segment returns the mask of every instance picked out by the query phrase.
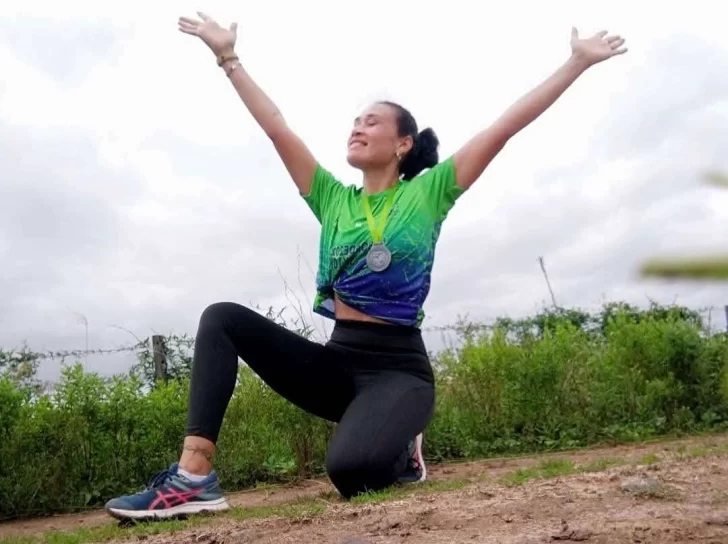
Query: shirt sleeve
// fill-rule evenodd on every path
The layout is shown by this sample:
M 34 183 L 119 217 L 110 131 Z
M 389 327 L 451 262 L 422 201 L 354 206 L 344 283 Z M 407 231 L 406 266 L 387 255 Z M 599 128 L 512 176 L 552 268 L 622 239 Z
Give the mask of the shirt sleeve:
M 450 157 L 414 179 L 413 181 L 418 184 L 428 203 L 435 219 L 439 221 L 444 220 L 458 199 L 465 191 L 462 187 L 458 186 L 455 169 L 454 156 Z
M 337 208 L 336 203 L 345 189 L 344 185 L 338 180 L 328 171 L 320 165 L 317 165 L 312 182 L 309 194 L 300 194 L 321 224 L 328 210 Z

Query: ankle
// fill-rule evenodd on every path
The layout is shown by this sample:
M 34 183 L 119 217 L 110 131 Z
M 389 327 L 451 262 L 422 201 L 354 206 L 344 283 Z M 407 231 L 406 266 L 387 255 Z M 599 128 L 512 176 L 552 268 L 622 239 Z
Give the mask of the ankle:
M 190 476 L 202 478 L 206 477 L 213 471 L 211 466 L 203 467 L 205 466 L 199 466 L 196 464 L 183 464 L 181 461 L 177 472 L 183 476 L 189 477 Z
M 183 450 L 179 462 L 179 468 L 193 475 L 204 476 L 208 475 L 212 470 L 212 462 L 215 449 L 215 445 L 208 440 L 197 437 L 187 437 L 184 442 Z

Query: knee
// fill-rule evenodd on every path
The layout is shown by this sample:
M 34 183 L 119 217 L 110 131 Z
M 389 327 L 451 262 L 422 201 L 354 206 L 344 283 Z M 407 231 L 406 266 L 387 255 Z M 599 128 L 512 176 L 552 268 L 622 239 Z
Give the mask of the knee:
M 233 314 L 241 308 L 239 305 L 231 302 L 219 302 L 208 305 L 200 316 L 199 329 L 208 329 L 223 328 Z
M 363 493 L 382 490 L 395 482 L 394 463 L 387 463 L 380 459 L 366 455 L 358 455 L 353 452 L 349 452 L 330 455 L 327 459 L 327 473 L 332 483 L 345 499 L 349 499 Z

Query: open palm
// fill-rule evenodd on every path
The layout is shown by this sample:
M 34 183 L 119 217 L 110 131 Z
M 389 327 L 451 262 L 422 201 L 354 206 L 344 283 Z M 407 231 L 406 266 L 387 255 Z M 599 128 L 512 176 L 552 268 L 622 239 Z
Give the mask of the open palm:
M 618 35 L 607 36 L 607 30 L 601 31 L 589 38 L 584 39 L 580 39 L 576 28 L 572 28 L 571 39 L 571 46 L 573 54 L 581 58 L 590 65 L 598 63 L 617 55 L 623 54 L 627 52 L 627 48 L 622 47 L 626 41 Z
M 232 23 L 228 29 L 223 28 L 214 20 L 202 12 L 198 12 L 199 20 L 186 17 L 180 17 L 178 24 L 181 32 L 199 37 L 213 52 L 215 55 L 219 56 L 234 49 L 237 37 L 237 23 Z

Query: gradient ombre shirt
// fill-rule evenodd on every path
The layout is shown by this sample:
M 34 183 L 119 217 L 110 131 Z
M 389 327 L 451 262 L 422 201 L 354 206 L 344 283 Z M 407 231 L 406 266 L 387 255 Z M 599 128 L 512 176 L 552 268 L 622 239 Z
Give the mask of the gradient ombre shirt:
M 409 181 L 399 181 L 395 187 L 368 196 L 376 224 L 381 222 L 380 215 L 390 191 L 395 191 L 394 202 L 385 226 L 382 240 L 392 254 L 392 263 L 382 272 L 371 272 L 366 263 L 366 256 L 373 242 L 362 203 L 362 189 L 351 185 L 344 185 L 318 164 L 309 194 L 303 197 L 321 224 L 319 263 L 316 281 L 317 291 L 313 307 L 316 313 L 334 319 L 334 293 L 347 305 L 369 316 L 396 324 L 419 327 L 424 319 L 423 306 L 429 292 L 436 245 L 443 221 L 464 190 L 457 186 L 453 158 L 451 157 Z

